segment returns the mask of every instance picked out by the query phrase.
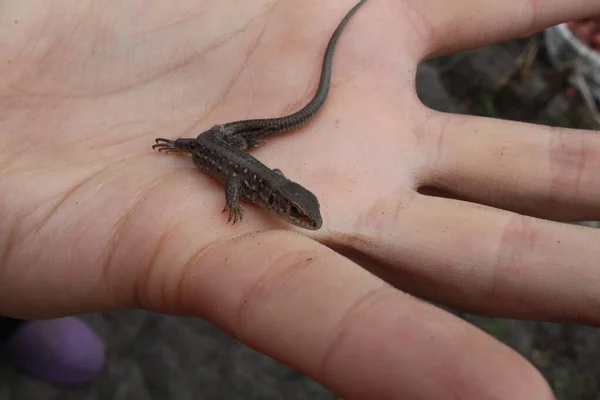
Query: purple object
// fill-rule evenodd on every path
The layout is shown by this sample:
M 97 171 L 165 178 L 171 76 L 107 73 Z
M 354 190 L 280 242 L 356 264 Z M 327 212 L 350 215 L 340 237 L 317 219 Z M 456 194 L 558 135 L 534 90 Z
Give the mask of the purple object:
M 98 375 L 103 367 L 105 359 L 105 345 L 101 338 L 81 320 L 75 317 L 66 317 L 52 320 L 37 320 L 25 322 L 0 348 L 0 352 L 10 363 L 40 379 L 68 385 L 79 385 L 87 383 Z

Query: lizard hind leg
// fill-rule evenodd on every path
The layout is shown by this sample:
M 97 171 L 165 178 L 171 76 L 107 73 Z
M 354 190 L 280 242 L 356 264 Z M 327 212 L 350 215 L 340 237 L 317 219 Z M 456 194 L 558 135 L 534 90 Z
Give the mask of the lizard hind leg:
M 277 130 L 276 126 L 266 126 L 268 127 L 263 127 L 255 131 L 250 130 L 246 131 L 242 130 L 240 132 L 234 131 L 228 132 L 224 135 L 223 139 L 231 145 L 241 150 L 246 150 L 250 148 L 255 148 L 265 143 L 261 138 Z
M 196 139 L 189 139 L 181 138 L 174 140 L 163 138 L 156 138 L 155 141 L 157 143 L 152 146 L 152 149 L 156 149 L 160 152 L 169 153 L 191 153 L 196 142 Z
M 250 137 L 245 137 L 238 135 L 233 135 L 225 138 L 225 140 L 231 145 L 241 150 L 246 150 L 252 148 L 258 147 L 265 142 L 263 140 L 257 139 Z

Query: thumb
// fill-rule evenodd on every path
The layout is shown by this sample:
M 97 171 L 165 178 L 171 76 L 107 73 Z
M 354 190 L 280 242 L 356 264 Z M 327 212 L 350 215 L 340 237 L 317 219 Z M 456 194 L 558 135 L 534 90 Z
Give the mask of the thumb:
M 148 280 L 150 306 L 154 309 L 203 317 L 243 342 L 301 371 L 323 383 L 345 399 L 362 398 L 394 399 L 399 398 L 424 399 L 447 397 L 449 391 L 460 392 L 463 398 L 549 399 L 553 396 L 541 375 L 517 353 L 463 321 L 435 307 L 398 291 L 332 250 L 304 236 L 290 232 L 269 231 L 258 233 L 246 233 L 178 257 L 175 251 L 157 257 L 156 270 L 169 271 Z

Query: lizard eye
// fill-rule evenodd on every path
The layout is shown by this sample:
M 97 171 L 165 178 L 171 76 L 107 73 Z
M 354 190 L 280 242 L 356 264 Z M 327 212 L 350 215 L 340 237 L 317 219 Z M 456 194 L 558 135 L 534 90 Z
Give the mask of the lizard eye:
M 295 206 L 293 204 L 290 208 L 290 210 L 291 214 L 295 216 L 299 216 L 301 214 L 299 209 Z

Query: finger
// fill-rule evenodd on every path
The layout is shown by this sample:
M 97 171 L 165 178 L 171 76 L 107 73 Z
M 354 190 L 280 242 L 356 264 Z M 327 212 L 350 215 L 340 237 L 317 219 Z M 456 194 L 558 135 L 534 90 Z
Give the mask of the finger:
M 594 220 L 600 216 L 600 180 L 597 173 L 600 168 L 600 137 L 590 131 L 582 131 L 474 117 L 438 115 L 436 118 L 430 117 L 427 132 L 437 132 L 429 140 L 437 144 L 435 148 L 436 153 L 431 155 L 432 167 L 423 174 L 420 184 L 443 190 L 450 196 L 530 215 L 557 220 Z
M 382 399 L 410 398 L 415 399 L 446 398 L 449 393 L 460 393 L 462 398 L 550 399 L 551 395 L 543 379 L 527 362 L 514 352 L 465 322 L 424 302 L 402 294 L 332 251 L 304 237 L 287 232 L 273 232 L 242 234 L 208 248 L 181 248 L 175 236 L 165 240 L 152 268 L 153 272 L 145 283 L 143 304 L 162 311 L 167 303 L 170 311 L 202 316 L 251 346 L 276 358 L 319 380 L 345 399 L 377 398 Z
M 411 15 L 424 16 L 420 19 L 414 18 L 423 31 L 428 33 L 431 44 L 427 52 L 438 55 L 476 47 L 495 42 L 528 35 L 553 25 L 598 14 L 600 10 L 600 2 L 593 0 L 509 0 L 505 1 L 487 0 L 466 0 L 450 2 L 444 0 L 410 1 L 413 8 Z
M 600 254 L 600 231 L 590 228 L 545 221 L 454 200 L 418 195 L 408 204 L 404 202 L 398 217 L 387 221 L 371 221 L 371 227 L 361 227 L 360 232 L 378 232 L 369 236 L 337 238 L 338 242 L 330 244 L 347 254 L 379 266 L 374 272 L 401 289 L 421 297 L 473 313 L 503 317 L 580 323 L 592 325 L 600 325 L 600 278 L 598 274 L 597 261 Z M 378 216 L 383 213 L 372 211 L 369 215 Z

